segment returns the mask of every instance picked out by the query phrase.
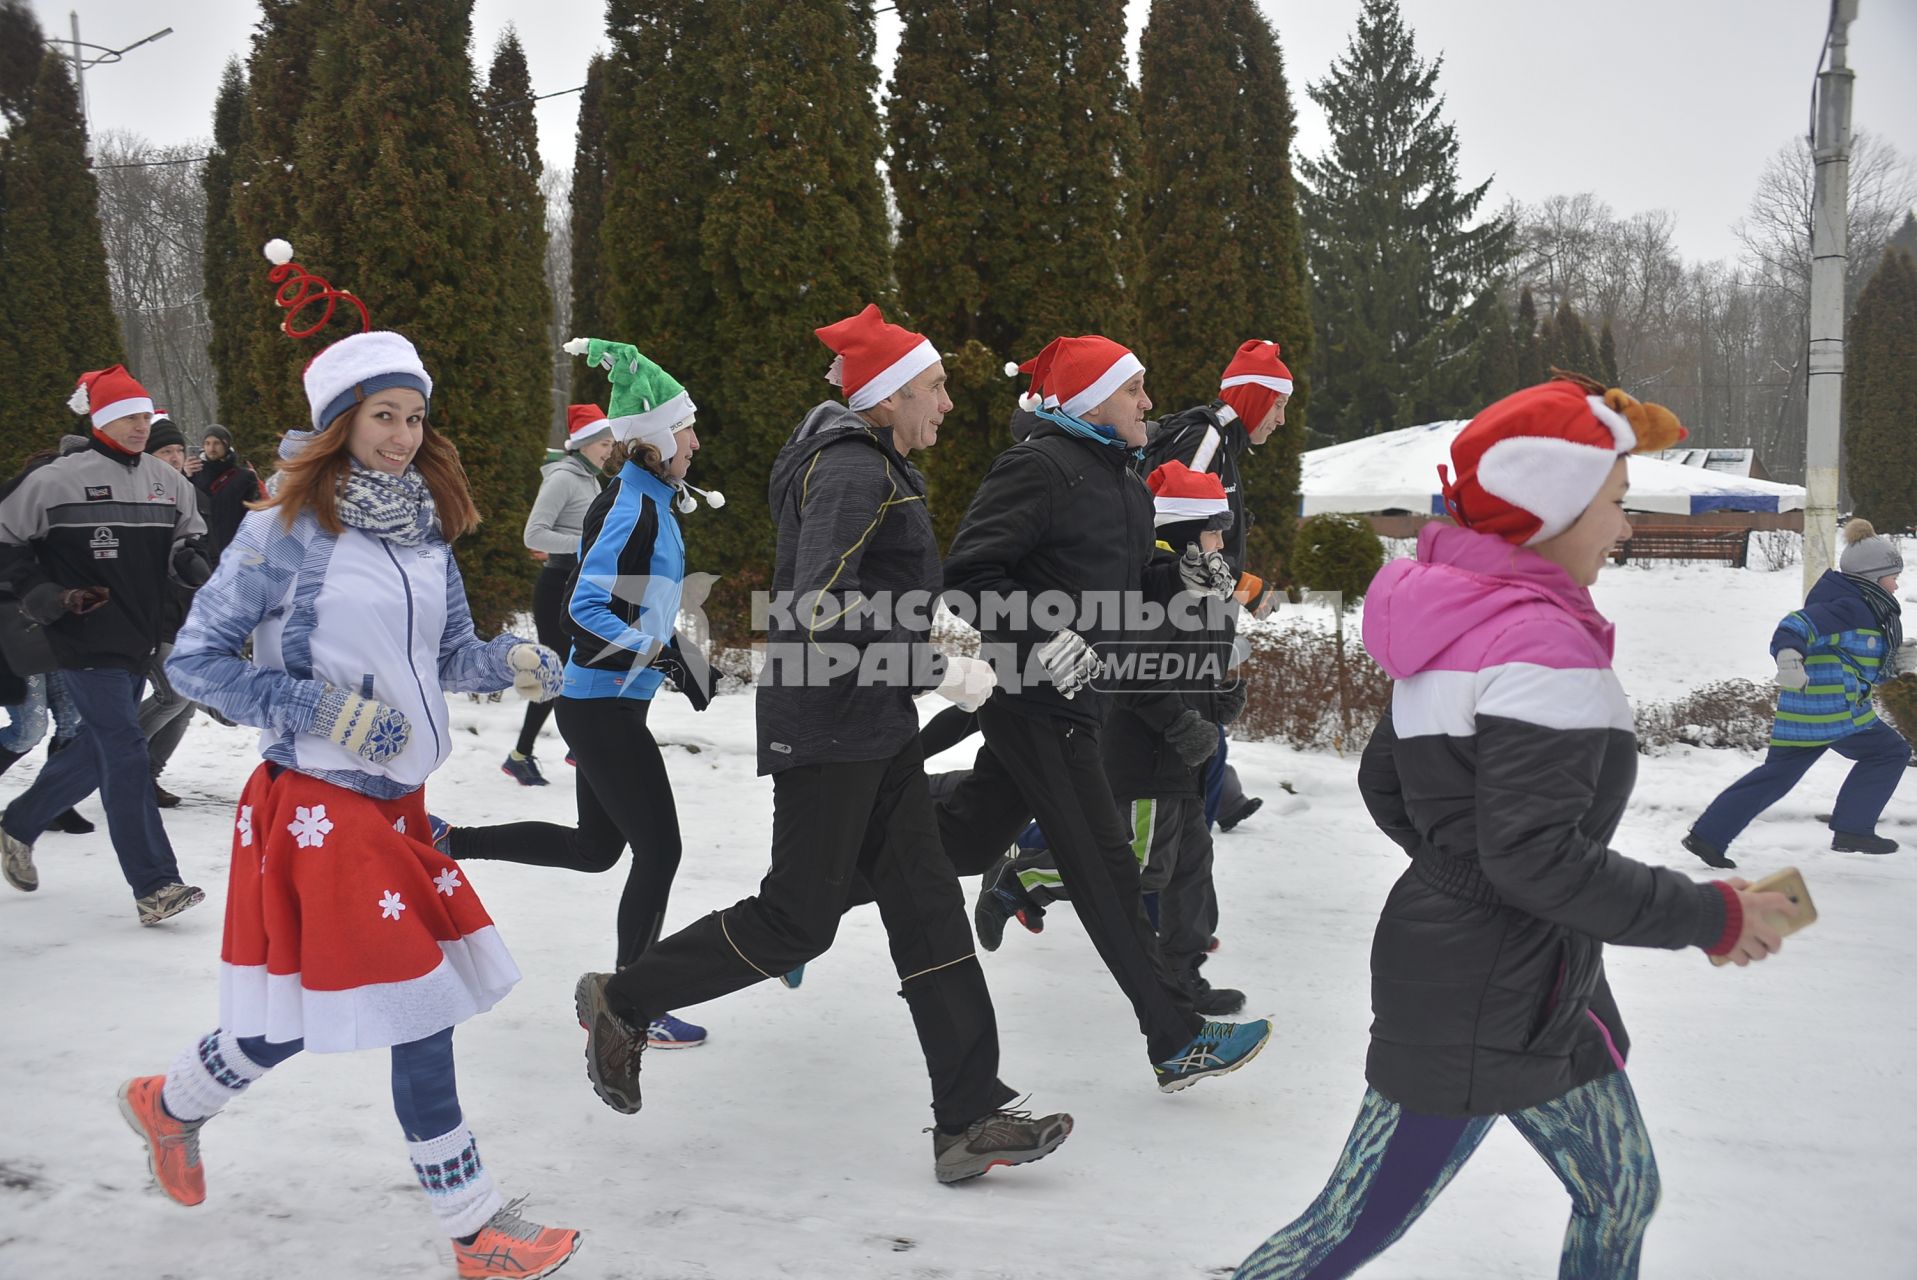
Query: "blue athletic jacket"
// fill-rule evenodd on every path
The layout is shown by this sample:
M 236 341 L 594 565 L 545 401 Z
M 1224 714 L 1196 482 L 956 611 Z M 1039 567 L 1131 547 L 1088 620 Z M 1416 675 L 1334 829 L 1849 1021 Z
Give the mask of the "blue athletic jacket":
M 651 700 L 666 677 L 651 665 L 673 638 L 685 570 L 685 543 L 672 507 L 674 488 L 630 460 L 589 508 L 582 531 L 580 561 L 568 591 L 567 626 L 574 644 L 565 670 L 564 696 L 577 699 L 623 697 Z
M 1772 746 L 1826 746 L 1867 727 L 1878 719 L 1870 697 L 1888 655 L 1889 641 L 1859 587 L 1841 572 L 1827 571 L 1811 589 L 1803 608 L 1784 617 L 1774 633 L 1770 646 L 1773 656 L 1787 648 L 1803 654 L 1810 683 L 1802 690 L 1780 690 L 1774 719 Z

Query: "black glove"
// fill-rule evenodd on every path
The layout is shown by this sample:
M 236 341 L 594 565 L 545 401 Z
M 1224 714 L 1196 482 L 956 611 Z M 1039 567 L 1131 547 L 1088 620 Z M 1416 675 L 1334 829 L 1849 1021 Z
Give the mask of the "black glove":
M 181 585 L 195 590 L 211 578 L 212 566 L 204 551 L 202 540 L 196 537 L 182 542 L 172 556 L 172 568 L 174 576 Z
M 695 675 L 680 645 L 679 637 L 675 635 L 661 650 L 650 665 L 659 670 L 685 695 L 695 711 L 703 711 L 710 705 L 711 691 Z M 710 680 L 711 674 L 710 665 L 702 661 L 701 666 Z
M 1219 718 L 1219 723 L 1228 725 L 1236 721 L 1244 712 L 1248 699 L 1247 683 L 1242 679 L 1238 679 L 1233 685 L 1218 692 L 1216 702 Z
M 110 590 L 102 586 L 67 588 L 49 583 L 32 588 L 21 601 L 21 609 L 35 621 L 43 625 L 50 625 L 66 614 L 84 615 L 104 606 L 110 598 Z
M 1198 714 L 1195 710 L 1186 709 L 1165 730 L 1165 739 L 1187 766 L 1195 767 L 1210 759 L 1217 749 L 1217 729 L 1215 725 Z

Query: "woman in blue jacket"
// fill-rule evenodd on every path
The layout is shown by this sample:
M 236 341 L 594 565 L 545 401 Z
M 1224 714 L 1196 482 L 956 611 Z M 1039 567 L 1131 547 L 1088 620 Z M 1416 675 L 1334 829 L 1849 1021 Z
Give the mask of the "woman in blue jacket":
M 1917 654 L 1904 644 L 1900 606 L 1895 595 L 1904 560 L 1894 541 L 1878 535 L 1868 520 L 1854 519 L 1846 526 L 1838 570 L 1827 571 L 1811 589 L 1804 607 L 1782 619 L 1771 640 L 1779 694 L 1770 749 L 1763 763 L 1721 793 L 1695 823 L 1682 844 L 1711 867 L 1735 867 L 1726 851 L 1751 820 L 1786 796 L 1827 749 L 1855 762 L 1838 795 L 1831 821 L 1833 851 L 1884 854 L 1895 852 L 1899 844 L 1874 830 L 1910 759 L 1911 745 L 1878 717 L 1871 701 L 1874 688 L 1901 669 L 1917 669 Z
M 623 969 L 658 938 L 682 849 L 670 778 L 648 723 L 651 702 L 669 674 L 700 710 L 707 704 L 702 662 L 694 675 L 674 634 L 685 573 L 685 542 L 673 509 L 688 513 L 697 505 L 684 478 L 700 445 L 694 427 L 695 404 L 677 381 L 630 345 L 594 339 L 567 344 L 607 370 L 612 386 L 608 421 L 622 466 L 585 515 L 576 571 L 568 588 L 565 623 L 573 645 L 555 718 L 577 762 L 578 827 L 532 822 L 447 830 L 441 844 L 456 860 L 493 859 L 597 873 L 614 868 L 628 844 L 634 853 L 617 915 L 617 965 Z M 647 1042 L 654 1048 L 694 1047 L 706 1040 L 705 1030 L 666 1014 L 650 1023 Z M 706 493 L 710 505 L 722 505 L 721 495 Z

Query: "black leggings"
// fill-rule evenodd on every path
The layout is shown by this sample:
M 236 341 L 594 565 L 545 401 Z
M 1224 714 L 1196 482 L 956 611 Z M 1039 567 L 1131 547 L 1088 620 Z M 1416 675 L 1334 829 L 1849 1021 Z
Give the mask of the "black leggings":
M 453 827 L 450 840 L 452 857 L 460 861 L 488 859 L 598 873 L 614 868 L 628 843 L 634 852 L 617 919 L 617 968 L 629 966 L 658 936 L 681 853 L 681 839 L 670 781 L 659 748 L 646 726 L 651 701 L 625 698 L 577 699 L 566 697 L 556 700 L 558 727 L 577 757 L 577 828 L 542 822 L 523 822 L 484 827 Z
M 566 606 L 566 586 L 573 558 L 556 556 L 549 560 L 536 579 L 533 595 L 533 618 L 538 642 L 560 655 L 562 661 L 568 656 L 570 641 L 564 622 Z M 528 756 L 533 754 L 537 736 L 555 705 L 555 701 L 529 701 L 515 749 L 518 754 Z M 560 735 L 565 738 L 563 722 Z

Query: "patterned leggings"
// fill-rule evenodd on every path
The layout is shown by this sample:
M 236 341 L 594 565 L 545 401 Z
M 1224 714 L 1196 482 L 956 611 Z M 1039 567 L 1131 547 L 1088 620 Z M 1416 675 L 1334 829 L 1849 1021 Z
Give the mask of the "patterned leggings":
M 1240 1265 L 1234 1280 L 1330 1280 L 1351 1275 L 1397 1241 L 1468 1160 L 1498 1117 L 1434 1117 L 1408 1112 L 1368 1088 L 1357 1121 L 1326 1188 L 1300 1218 L 1275 1233 Z M 1636 1280 L 1644 1232 L 1659 1200 L 1659 1181 L 1649 1139 L 1625 1072 L 1618 1071 L 1539 1106 L 1506 1116 L 1554 1170 L 1572 1198 L 1572 1213 L 1561 1256 L 1559 1280 Z
M 58 672 L 26 677 L 27 697 L 18 706 L 4 708 L 9 717 L 9 725 L 0 731 L 0 748 L 17 756 L 30 753 L 47 734 L 49 707 L 52 711 L 55 739 L 63 743 L 77 735 L 81 719 Z

